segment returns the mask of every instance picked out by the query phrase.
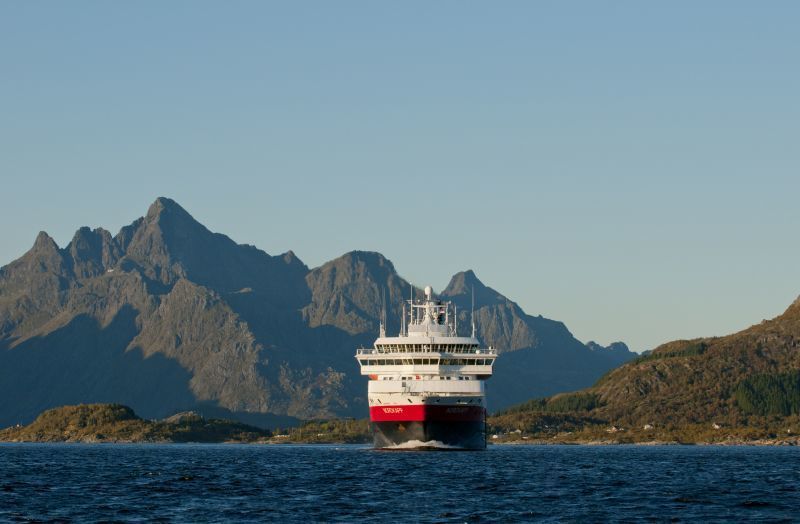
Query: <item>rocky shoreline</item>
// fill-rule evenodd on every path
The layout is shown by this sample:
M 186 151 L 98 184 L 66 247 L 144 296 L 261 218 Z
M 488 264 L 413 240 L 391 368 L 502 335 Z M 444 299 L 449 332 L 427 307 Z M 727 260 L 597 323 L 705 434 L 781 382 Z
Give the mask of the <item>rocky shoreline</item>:
M 0 442 L 80 443 L 156 443 L 201 442 L 215 443 L 232 442 L 252 442 L 265 441 L 272 436 L 271 432 L 234 421 L 207 419 L 194 412 L 184 412 L 162 420 L 146 420 L 139 417 L 129 407 L 116 404 L 91 404 L 87 405 L 66 406 L 45 411 L 30 425 L 20 425 L 0 430 Z
M 57 408 L 45 411 L 33 423 L 0 430 L 0 442 L 20 443 L 25 442 L 103 444 L 240 443 L 274 445 L 297 444 L 369 444 L 372 440 L 368 420 L 340 419 L 307 422 L 299 427 L 268 430 L 228 420 L 206 419 L 196 412 L 179 413 L 163 420 L 146 420 L 137 416 L 131 408 L 116 404 L 91 404 Z M 490 423 L 497 433 L 489 433 L 488 444 L 501 446 L 528 445 L 631 446 L 697 445 L 714 446 L 800 446 L 800 435 L 790 431 L 783 435 L 742 427 L 722 428 L 701 432 L 695 427 L 685 427 L 682 431 L 662 430 L 635 431 L 614 427 L 615 431 L 600 427 L 585 428 L 581 431 L 544 434 L 540 433 L 527 433 L 519 429 L 501 431 Z

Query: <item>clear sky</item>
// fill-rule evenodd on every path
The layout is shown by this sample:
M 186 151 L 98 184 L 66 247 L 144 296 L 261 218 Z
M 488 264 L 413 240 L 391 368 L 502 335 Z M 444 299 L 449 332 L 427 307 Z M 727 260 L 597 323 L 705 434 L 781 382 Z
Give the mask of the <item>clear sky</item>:
M 27 251 L 39 230 L 47 230 L 63 247 L 82 224 L 116 231 L 142 214 L 157 196 L 171 196 L 209 228 L 276 254 L 291 249 L 311 268 L 353 249 L 381 251 L 412 282 L 441 290 L 454 272 L 470 268 L 486 283 L 518 302 L 528 313 L 563 320 L 580 340 L 625 341 L 638 352 L 672 339 L 729 333 L 780 313 L 800 292 L 800 168 L 800 2 L 713 1 L 333 2 L 189 2 L 2 2 L 0 15 L 0 265 Z

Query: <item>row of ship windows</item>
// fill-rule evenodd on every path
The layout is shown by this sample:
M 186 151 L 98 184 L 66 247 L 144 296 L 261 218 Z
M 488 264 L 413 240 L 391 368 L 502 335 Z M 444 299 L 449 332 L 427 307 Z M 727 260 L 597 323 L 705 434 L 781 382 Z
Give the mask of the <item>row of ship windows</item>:
M 469 376 L 434 376 L 434 377 L 426 375 L 417 375 L 413 376 L 404 377 L 384 376 L 379 379 L 381 380 L 474 380 L 474 378 Z
M 452 404 L 454 403 L 463 405 L 475 403 L 476 404 L 482 404 L 482 398 L 449 398 L 445 399 L 439 398 L 433 399 L 423 399 L 424 404 L 439 403 L 443 402 L 443 401 L 447 404 Z M 381 399 L 377 398 L 369 398 L 369 404 L 374 405 L 382 404 Z M 414 403 L 410 398 L 406 399 L 409 403 Z M 393 400 L 392 403 L 397 402 Z
M 387 351 L 409 352 L 432 351 L 455 352 L 464 352 L 479 349 L 479 345 L 469 344 L 376 344 L 376 349 Z
M 432 365 L 453 366 L 476 365 L 492 365 L 494 359 L 458 359 L 419 358 L 415 359 L 380 359 L 358 360 L 362 365 L 371 366 L 396 365 Z

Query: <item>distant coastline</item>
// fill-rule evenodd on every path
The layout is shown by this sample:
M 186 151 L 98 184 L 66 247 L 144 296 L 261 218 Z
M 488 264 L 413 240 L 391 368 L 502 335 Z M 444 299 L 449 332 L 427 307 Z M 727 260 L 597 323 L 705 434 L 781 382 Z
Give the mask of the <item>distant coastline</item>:
M 131 408 L 117 404 L 90 404 L 61 407 L 45 411 L 31 424 L 0 429 L 0 442 L 35 443 L 239 443 L 275 445 L 288 444 L 365 444 L 371 442 L 371 434 L 367 420 L 340 419 L 307 422 L 301 426 L 268 430 L 228 420 L 206 419 L 194 412 L 180 413 L 163 420 L 146 420 L 137 416 Z M 692 445 L 800 446 L 800 435 L 788 433 L 780 435 L 763 428 L 714 428 L 704 433 L 697 427 L 686 428 L 682 431 L 658 431 L 652 428 L 633 431 L 622 428 L 589 427 L 577 432 L 549 435 L 538 433 L 531 434 L 503 425 L 504 419 L 490 417 L 487 438 L 490 445 L 553 445 L 604 446 Z
M 156 421 L 143 419 L 137 416 L 131 408 L 117 404 L 83 404 L 75 406 L 67 406 L 46 410 L 29 425 L 20 425 L 0 430 L 0 442 L 36 442 L 47 443 L 64 442 L 87 443 L 151 443 L 206 442 L 210 443 L 229 442 L 256 442 L 268 439 L 271 435 L 269 431 L 237 422 L 214 419 L 206 419 L 194 412 L 180 413 L 166 419 Z

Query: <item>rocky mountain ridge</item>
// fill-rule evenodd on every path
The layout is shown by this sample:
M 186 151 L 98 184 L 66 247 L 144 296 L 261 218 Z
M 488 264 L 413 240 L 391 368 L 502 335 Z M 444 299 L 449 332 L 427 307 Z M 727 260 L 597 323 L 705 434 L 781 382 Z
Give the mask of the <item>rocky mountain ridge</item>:
M 274 257 L 252 246 L 237 244 L 225 235 L 209 231 L 174 201 L 163 197 L 156 200 L 144 215 L 113 235 L 102 229 L 81 228 L 63 250 L 43 231 L 28 253 L 0 269 L 0 397 L 12 400 L 0 407 L 0 426 L 30 420 L 45 409 L 61 405 L 94 402 L 123 402 L 150 419 L 200 407 L 218 416 L 266 426 L 298 418 L 362 415 L 366 388 L 353 358 L 354 348 L 371 344 L 377 334 L 382 297 L 386 296 L 390 333 L 399 330 L 401 304 L 412 288 L 379 253 L 354 251 L 311 270 L 291 252 Z M 441 296 L 459 305 L 459 323 L 468 331 L 467 305 L 474 288 L 476 322 L 482 341 L 505 351 L 490 385 L 492 406 L 501 407 L 533 396 L 580 388 L 634 355 L 622 345 L 610 350 L 576 341 L 562 323 L 525 314 L 518 305 L 480 282 L 472 271 L 456 274 Z

